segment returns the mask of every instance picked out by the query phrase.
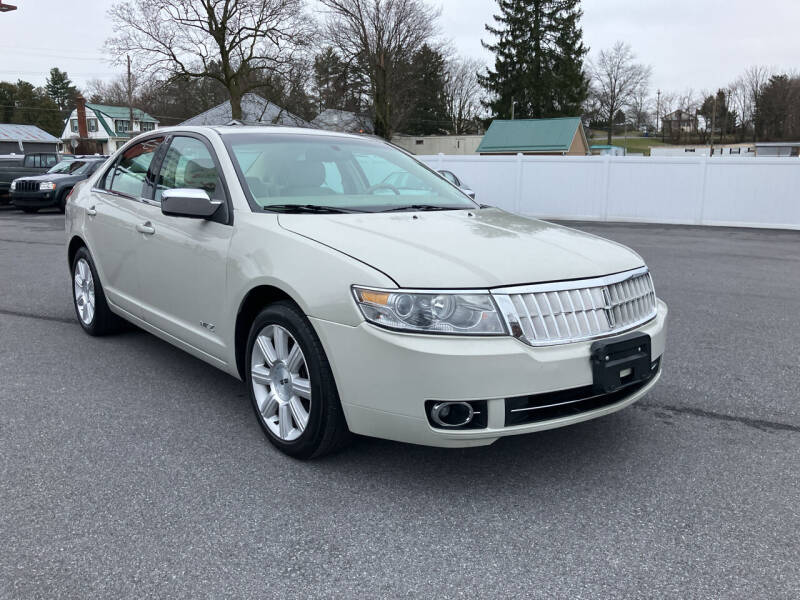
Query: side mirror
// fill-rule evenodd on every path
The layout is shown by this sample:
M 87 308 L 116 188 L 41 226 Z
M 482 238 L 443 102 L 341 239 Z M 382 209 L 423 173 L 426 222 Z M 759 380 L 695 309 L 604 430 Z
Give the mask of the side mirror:
M 164 191 L 161 198 L 161 210 L 163 214 L 171 216 L 177 216 L 193 218 L 209 218 L 217 211 L 222 204 L 221 200 L 212 200 L 206 191 L 201 189 L 179 188 Z

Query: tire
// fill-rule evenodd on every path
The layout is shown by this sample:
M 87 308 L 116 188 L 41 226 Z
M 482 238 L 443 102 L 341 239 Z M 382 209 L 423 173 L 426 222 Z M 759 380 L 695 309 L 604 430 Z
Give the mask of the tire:
M 66 201 L 67 197 L 72 189 L 64 189 L 59 196 L 56 206 L 60 213 L 65 213 Z
M 94 336 L 102 336 L 118 332 L 124 326 L 124 321 L 110 311 L 92 258 L 86 247 L 81 247 L 76 253 L 72 265 L 72 289 L 73 303 L 79 323 L 88 334 Z
M 245 356 L 246 380 L 252 405 L 260 426 L 271 443 L 287 455 L 301 459 L 323 456 L 346 446 L 352 437 L 347 427 L 330 365 L 319 340 L 310 323 L 294 303 L 287 301 L 280 301 L 266 307 L 257 315 L 250 329 Z
M 37 213 L 40 209 L 37 207 L 18 207 L 25 213 L 31 214 L 33 213 Z

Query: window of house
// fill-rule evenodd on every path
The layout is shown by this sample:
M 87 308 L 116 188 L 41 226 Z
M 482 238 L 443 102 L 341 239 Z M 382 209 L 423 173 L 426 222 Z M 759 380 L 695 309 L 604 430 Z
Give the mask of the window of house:
M 153 158 L 164 138 L 154 138 L 134 145 L 127 149 L 107 175 L 105 184 L 107 189 L 133 197 L 138 197 L 142 195 L 147 173 Z
M 130 130 L 130 120 L 115 120 L 116 133 L 124 133 Z
M 155 123 L 146 121 L 144 121 L 140 123 L 140 130 L 143 131 L 151 131 L 155 129 Z
M 97 132 L 98 130 L 98 123 L 96 118 L 91 118 L 87 119 L 87 127 L 89 132 Z
M 70 122 L 70 128 L 72 133 L 78 133 L 79 129 L 78 127 L 78 123 L 77 119 L 71 119 Z
M 422 145 L 424 144 L 424 140 L 420 139 L 416 139 L 418 140 L 415 140 L 415 145 Z

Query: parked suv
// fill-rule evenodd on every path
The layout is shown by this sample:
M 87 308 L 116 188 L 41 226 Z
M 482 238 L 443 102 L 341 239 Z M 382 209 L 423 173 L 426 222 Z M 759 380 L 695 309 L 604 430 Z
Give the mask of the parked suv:
M 0 161 L 0 204 L 8 203 L 10 200 L 10 185 L 13 180 L 22 177 L 32 175 L 37 175 L 47 171 L 59 162 L 61 158 L 59 154 L 55 153 L 31 153 L 17 156 L 16 155 L 4 156 Z
M 67 196 L 78 182 L 88 178 L 98 167 L 104 163 L 107 157 L 103 156 L 93 156 L 89 157 L 77 157 L 59 162 L 44 174 L 16 179 L 10 183 L 11 200 L 14 206 L 26 212 L 35 212 L 42 208 L 54 206 L 63 212 Z
M 74 304 L 79 323 L 90 336 L 114 332 L 124 318 L 246 383 L 256 418 L 271 443 L 293 457 L 319 456 L 342 446 L 353 433 L 434 446 L 460 447 L 490 444 L 500 437 L 563 426 L 615 412 L 640 399 L 659 379 L 665 343 L 667 306 L 656 297 L 651 276 L 640 255 L 623 246 L 583 232 L 481 206 L 408 154 L 380 140 L 318 130 L 260 127 L 175 127 L 141 135 L 127 143 L 107 165 L 76 187 L 67 204 L 66 234 Z

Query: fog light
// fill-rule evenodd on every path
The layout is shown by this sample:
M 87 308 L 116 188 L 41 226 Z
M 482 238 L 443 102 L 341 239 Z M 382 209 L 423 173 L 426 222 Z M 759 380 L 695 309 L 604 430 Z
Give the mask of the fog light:
M 473 419 L 475 413 L 471 405 L 466 402 L 437 402 L 432 405 L 430 412 L 431 419 L 437 425 L 443 427 L 461 427 L 470 423 Z

